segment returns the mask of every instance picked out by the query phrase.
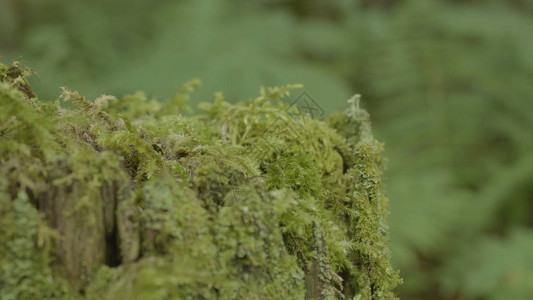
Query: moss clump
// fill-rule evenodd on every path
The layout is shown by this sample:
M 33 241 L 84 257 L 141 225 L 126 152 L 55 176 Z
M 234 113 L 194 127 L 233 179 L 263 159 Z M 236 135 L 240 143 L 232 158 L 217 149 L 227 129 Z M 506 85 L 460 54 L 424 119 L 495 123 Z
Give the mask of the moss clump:
M 118 100 L 107 95 L 90 102 L 79 94 L 65 89 L 60 99 L 74 103 L 68 107 L 59 101 L 48 103 L 38 101 L 22 75 L 28 73 L 16 65 L 0 66 L 0 199 L 2 203 L 0 241 L 0 298 L 184 299 L 394 299 L 393 289 L 401 280 L 390 266 L 387 244 L 387 203 L 381 182 L 382 146 L 372 138 L 368 116 L 353 99 L 350 107 L 344 114 L 334 114 L 325 122 L 300 113 L 281 101 L 295 86 L 261 89 L 260 96 L 247 102 L 231 104 L 219 92 L 213 102 L 200 104 L 201 113 L 194 116 L 183 116 L 189 93 L 198 86 L 198 81 L 188 82 L 169 102 L 159 103 L 139 93 Z M 13 79 L 14 69 L 22 76 Z

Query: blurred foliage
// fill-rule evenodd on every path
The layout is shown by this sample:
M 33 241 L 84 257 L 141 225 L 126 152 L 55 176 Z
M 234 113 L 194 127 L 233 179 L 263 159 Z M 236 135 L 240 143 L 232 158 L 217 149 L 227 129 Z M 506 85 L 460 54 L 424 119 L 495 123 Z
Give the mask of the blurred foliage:
M 89 97 L 95 97 L 102 92 L 117 94 L 128 93 L 135 89 L 143 90 L 160 98 L 169 98 L 169 88 L 177 87 L 192 77 L 200 77 L 205 86 L 198 94 L 198 99 L 210 99 L 212 93 L 223 89 L 228 97 L 242 99 L 254 94 L 259 85 L 273 86 L 293 82 L 300 82 L 307 85 L 314 96 L 324 99 L 346 99 L 352 94 L 339 76 L 319 63 L 311 65 L 299 57 L 300 31 L 306 31 L 308 39 L 312 38 L 310 31 L 291 16 L 287 11 L 273 11 L 267 14 L 256 10 L 256 5 L 243 5 L 236 2 L 196 1 L 175 2 L 161 1 L 152 6 L 152 1 L 138 1 L 132 6 L 129 1 L 118 0 L 109 2 L 73 3 L 65 1 L 13 1 L 12 11 L 22 6 L 17 13 L 19 25 L 10 26 L 19 29 L 15 36 L 0 42 L 7 47 L 5 60 L 16 60 L 21 55 L 38 71 L 43 80 L 31 82 L 44 98 L 54 98 L 58 93 L 58 87 L 67 83 Z M 25 25 L 25 17 L 35 21 L 35 26 Z M 42 16 L 41 11 L 53 11 L 55 16 Z M 8 10 L 3 11 L 8 14 L 14 14 Z
M 0 53 L 6 61 L 21 56 L 35 68 L 43 79 L 33 82 L 34 90 L 43 98 L 54 99 L 60 84 L 75 88 L 94 98 L 98 92 L 121 94 L 140 89 L 160 98 L 171 98 L 171 89 L 193 77 L 201 78 L 205 84 L 193 102 L 208 98 L 211 93 L 224 88 L 231 99 L 242 99 L 252 95 L 259 84 L 275 85 L 287 82 L 303 83 L 310 94 L 328 113 L 340 107 L 349 94 L 356 91 L 365 95 L 364 104 L 372 114 L 378 138 L 386 142 L 388 192 L 391 199 L 391 244 L 393 261 L 405 279 L 399 295 L 409 299 L 520 299 L 533 297 L 532 263 L 528 256 L 533 238 L 533 137 L 533 86 L 533 0 L 442 0 L 438 1 L 394 0 L 367 1 L 343 0 L 206 1 L 136 1 L 134 5 L 123 0 L 74 3 L 67 1 L 8 0 L 0 3 Z

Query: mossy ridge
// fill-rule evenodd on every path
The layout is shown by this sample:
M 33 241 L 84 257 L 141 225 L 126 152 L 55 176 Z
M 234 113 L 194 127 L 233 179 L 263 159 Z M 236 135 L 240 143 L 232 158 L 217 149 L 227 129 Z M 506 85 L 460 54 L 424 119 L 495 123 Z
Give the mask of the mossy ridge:
M 305 116 L 294 116 L 295 111 L 280 100 L 297 86 L 262 89 L 259 98 L 232 105 L 219 92 L 213 102 L 199 105 L 204 114 L 187 117 L 182 115 L 188 95 L 198 84 L 198 80 L 187 83 L 170 102 L 160 104 L 139 92 L 120 100 L 105 95 L 91 102 L 77 93 L 65 90 L 61 98 L 75 103 L 75 109 L 67 109 L 59 102 L 42 104 L 8 80 L 0 86 L 2 168 L 2 201 L 14 204 L 1 211 L 6 228 L 12 228 L 15 216 L 13 205 L 22 203 L 33 212 L 33 231 L 24 232 L 25 251 L 43 259 L 34 269 L 35 281 L 43 274 L 55 274 L 46 286 L 20 290 L 22 297 L 53 289 L 59 294 L 96 299 L 182 299 L 338 299 L 394 299 L 393 289 L 400 281 L 396 271 L 391 269 L 387 252 L 386 201 L 381 183 L 381 145 L 371 138 L 367 114 L 354 104 L 344 115 L 332 115 L 327 123 Z M 74 236 L 85 236 L 85 241 L 76 240 Z M 88 247 L 89 251 L 80 252 L 80 247 Z

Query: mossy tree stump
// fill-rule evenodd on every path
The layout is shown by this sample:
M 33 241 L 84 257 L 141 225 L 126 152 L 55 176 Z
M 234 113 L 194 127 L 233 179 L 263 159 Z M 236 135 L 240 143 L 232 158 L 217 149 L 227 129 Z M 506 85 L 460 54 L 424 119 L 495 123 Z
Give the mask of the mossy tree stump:
M 300 113 L 295 107 L 284 104 L 281 99 L 297 86 L 262 89 L 259 98 L 231 105 L 219 92 L 213 102 L 199 105 L 202 114 L 183 116 L 189 94 L 199 83 L 190 81 L 168 102 L 160 103 L 138 93 L 119 100 L 106 95 L 90 102 L 78 93 L 65 90 L 60 98 L 75 105 L 38 101 L 25 78 L 30 72 L 16 64 L 8 66 L 0 65 L 0 269 L 0 298 L 5 299 L 283 299 L 394 299 L 393 289 L 401 281 L 390 265 L 387 244 L 387 202 L 382 185 L 382 145 L 373 139 L 367 112 L 358 107 L 358 99 L 353 98 L 347 112 L 333 114 L 325 121 Z

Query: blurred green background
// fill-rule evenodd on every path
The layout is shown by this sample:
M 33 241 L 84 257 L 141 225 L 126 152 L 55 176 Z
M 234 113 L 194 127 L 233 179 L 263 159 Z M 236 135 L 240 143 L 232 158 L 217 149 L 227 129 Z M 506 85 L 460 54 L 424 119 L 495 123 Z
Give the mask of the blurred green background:
M 120 96 L 140 90 L 163 101 L 171 97 L 177 87 L 191 78 L 201 78 L 204 86 L 194 94 L 193 104 L 211 99 L 213 92 L 223 90 L 229 99 L 244 100 L 256 96 L 259 87 L 295 83 L 305 83 L 307 93 L 327 112 L 344 109 L 348 98 L 356 92 L 363 95 L 363 105 L 371 114 L 377 139 L 385 142 L 388 160 L 387 183 L 391 211 L 390 222 L 392 257 L 405 282 L 397 293 L 404 299 L 533 299 L 533 0 L 284 0 L 228 1 L 192 0 L 188 1 L 116 0 L 71 1 L 63 0 L 0 0 L 0 55 L 4 63 L 23 58 L 41 77 L 31 81 L 41 99 L 55 100 L 60 92 L 59 86 L 67 86 L 93 98 L 103 93 Z

